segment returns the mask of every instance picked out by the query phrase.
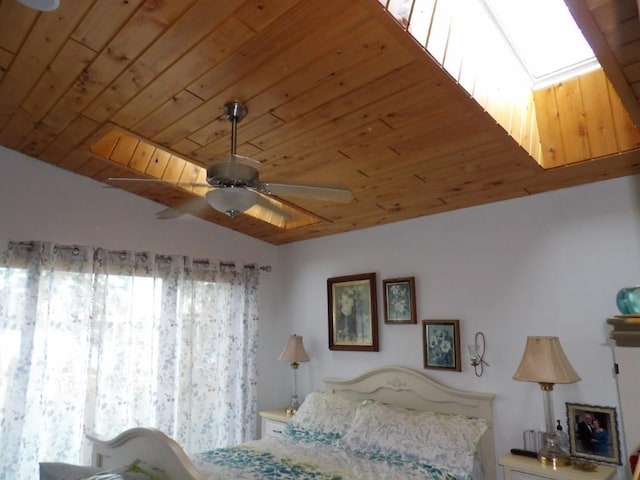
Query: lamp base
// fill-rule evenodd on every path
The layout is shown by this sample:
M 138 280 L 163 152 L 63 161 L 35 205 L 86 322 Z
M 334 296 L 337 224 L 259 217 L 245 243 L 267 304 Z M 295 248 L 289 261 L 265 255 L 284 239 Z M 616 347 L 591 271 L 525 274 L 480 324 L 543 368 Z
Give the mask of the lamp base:
M 297 408 L 295 408 L 291 406 L 290 406 L 286 409 L 285 413 L 287 417 L 293 417 L 297 411 Z
M 553 468 L 570 465 L 571 462 L 569 454 L 560 447 L 558 436 L 554 433 L 545 433 L 544 438 L 544 446 L 538 453 L 538 459 L 542 464 Z
M 299 403 L 298 396 L 296 395 L 292 395 L 291 403 L 290 404 L 287 408 L 285 412 L 286 416 L 290 417 L 294 416 L 297 411 L 299 407 Z

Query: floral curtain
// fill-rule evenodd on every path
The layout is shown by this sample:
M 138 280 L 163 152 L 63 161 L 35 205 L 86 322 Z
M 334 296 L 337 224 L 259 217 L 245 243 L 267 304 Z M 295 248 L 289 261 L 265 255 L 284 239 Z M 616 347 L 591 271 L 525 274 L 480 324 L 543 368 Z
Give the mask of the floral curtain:
M 178 441 L 189 454 L 245 441 L 255 437 L 257 366 L 256 368 L 259 268 L 240 268 L 178 256 L 166 256 L 136 252 L 116 252 L 94 247 L 70 247 L 38 242 L 12 243 L 0 255 L 0 455 L 0 479 L 37 479 L 38 461 L 89 462 L 89 450 L 84 434 L 92 431 L 109 438 L 132 426 L 157 427 Z

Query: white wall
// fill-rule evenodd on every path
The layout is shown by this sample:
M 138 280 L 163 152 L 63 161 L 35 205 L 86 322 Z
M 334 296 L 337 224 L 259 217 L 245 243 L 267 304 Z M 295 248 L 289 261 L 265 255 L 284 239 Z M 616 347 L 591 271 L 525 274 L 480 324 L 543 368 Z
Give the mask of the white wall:
M 419 325 L 383 325 L 382 280 L 386 278 L 416 276 L 418 319 L 460 319 L 463 372 L 423 371 L 452 387 L 496 393 L 495 421 L 498 456 L 522 445 L 522 431 L 529 428 L 544 429 L 542 394 L 537 384 L 512 381 L 528 335 L 558 335 L 569 359 L 582 378 L 581 383 L 555 386 L 555 416 L 566 424 L 566 402 L 618 407 L 615 377 L 612 372 L 613 360 L 605 318 L 618 313 L 614 297 L 620 287 L 640 282 L 640 218 L 638 178 L 630 177 L 509 201 L 288 245 L 282 248 L 285 288 L 290 297 L 284 313 L 295 332 L 303 336 L 311 361 L 299 368 L 301 392 L 322 388 L 321 376 L 345 377 L 383 364 L 397 364 L 422 369 L 422 345 Z M 327 278 L 369 272 L 377 273 L 380 349 L 379 353 L 329 351 L 327 328 Z M 476 331 L 484 332 L 487 342 L 486 358 L 490 365 L 482 378 L 475 377 L 465 345 L 472 342 Z
M 282 320 L 276 311 L 281 291 L 276 288 L 282 274 L 275 246 L 186 215 L 175 220 L 155 220 L 155 213 L 166 207 L 117 189 L 102 189 L 103 184 L 36 160 L 0 146 L 0 244 L 9 240 L 44 240 L 67 244 L 90 245 L 118 249 L 144 250 L 159 253 L 188 255 L 225 261 L 234 261 L 240 264 L 254 263 L 272 266 L 272 272 L 261 274 L 260 299 L 260 339 L 258 357 L 259 381 L 267 385 L 276 385 L 275 389 L 259 389 L 259 408 L 276 405 L 275 392 L 289 389 L 289 379 L 273 366 L 284 367 L 273 358 L 271 344 L 282 341 Z

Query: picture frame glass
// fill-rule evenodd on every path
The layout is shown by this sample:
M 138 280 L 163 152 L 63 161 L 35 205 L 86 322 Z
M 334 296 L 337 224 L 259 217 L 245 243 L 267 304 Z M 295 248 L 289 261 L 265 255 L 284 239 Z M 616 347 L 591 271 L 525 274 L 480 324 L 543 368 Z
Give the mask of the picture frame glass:
M 415 282 L 415 277 L 408 277 L 406 278 L 388 279 L 383 281 L 384 299 L 385 324 L 417 324 L 416 313 Z
M 423 358 L 425 369 L 445 369 L 461 372 L 460 354 L 459 320 L 423 320 L 422 325 Z
M 619 432 L 616 408 L 593 405 L 573 403 L 566 403 L 569 439 L 570 456 L 577 459 L 601 463 L 621 465 Z
M 377 314 L 377 309 L 375 283 L 375 274 L 364 274 L 342 277 L 336 277 L 328 279 L 329 314 L 329 348 L 333 350 L 361 350 L 378 351 Z

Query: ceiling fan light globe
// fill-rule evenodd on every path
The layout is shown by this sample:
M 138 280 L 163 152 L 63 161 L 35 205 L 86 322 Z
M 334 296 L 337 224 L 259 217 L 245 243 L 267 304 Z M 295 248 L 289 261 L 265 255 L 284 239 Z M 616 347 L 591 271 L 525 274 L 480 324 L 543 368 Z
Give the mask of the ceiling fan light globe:
M 243 188 L 220 188 L 208 191 L 205 196 L 206 200 L 212 208 L 220 212 L 224 213 L 232 218 L 252 207 L 257 201 L 257 192 Z

